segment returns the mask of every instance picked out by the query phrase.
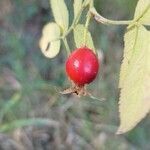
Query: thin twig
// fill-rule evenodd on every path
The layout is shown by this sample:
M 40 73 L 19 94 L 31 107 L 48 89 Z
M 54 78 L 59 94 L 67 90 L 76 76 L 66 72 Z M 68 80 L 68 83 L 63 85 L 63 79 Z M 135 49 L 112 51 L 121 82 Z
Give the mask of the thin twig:
M 121 19 L 120 21 L 110 20 L 105 18 L 98 13 L 94 7 L 90 9 L 90 11 L 96 21 L 103 24 L 108 25 L 112 24 L 113 25 L 128 25 L 134 22 L 133 20 L 122 21 Z

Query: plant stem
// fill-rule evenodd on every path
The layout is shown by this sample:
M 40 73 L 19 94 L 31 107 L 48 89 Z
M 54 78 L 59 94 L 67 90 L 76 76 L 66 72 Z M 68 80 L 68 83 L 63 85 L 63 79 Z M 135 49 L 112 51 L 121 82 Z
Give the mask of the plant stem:
M 86 46 L 87 39 L 87 35 L 89 23 L 91 18 L 91 15 L 88 11 L 87 18 L 86 23 L 85 23 L 84 36 L 84 43 Z
M 90 11 L 88 11 L 87 16 L 86 23 L 85 23 L 84 36 L 84 45 L 86 45 L 87 39 L 88 27 L 90 22 L 91 16 Z M 90 3 L 89 8 L 92 8 L 93 6 L 93 0 L 91 0 Z
M 79 12 L 78 12 L 76 17 L 73 21 L 70 27 L 69 28 L 64 34 L 61 38 L 63 39 L 64 38 L 72 31 L 78 22 L 80 18 L 82 12 L 85 6 L 84 7 L 84 2 L 83 4 Z
M 76 17 L 73 21 L 71 25 L 67 31 L 59 38 L 62 39 L 66 48 L 68 56 L 70 53 L 70 49 L 66 39 L 66 37 L 75 27 L 78 23 L 80 19 L 81 15 L 82 12 L 85 7 L 85 1 L 82 5 L 82 6 L 79 12 L 78 12 Z
M 84 5 L 86 4 L 86 1 L 84 1 L 80 10 L 77 14 L 76 18 L 74 19 L 70 27 L 69 28 L 63 35 L 56 39 L 50 41 L 50 43 L 58 40 L 63 40 L 64 42 L 64 38 L 65 40 L 66 36 L 68 36 L 68 35 L 74 28 L 78 23 L 79 22 L 83 9 L 88 5 Z
M 68 56 L 70 53 L 70 49 L 67 41 L 66 38 L 64 38 L 62 39 L 66 48 L 67 54 Z
M 134 20 L 129 20 L 125 21 L 119 20 L 121 21 L 110 20 L 105 18 L 98 13 L 94 7 L 90 9 L 91 14 L 93 15 L 95 20 L 100 23 L 108 25 L 112 24 L 113 25 L 128 25 L 134 22 Z

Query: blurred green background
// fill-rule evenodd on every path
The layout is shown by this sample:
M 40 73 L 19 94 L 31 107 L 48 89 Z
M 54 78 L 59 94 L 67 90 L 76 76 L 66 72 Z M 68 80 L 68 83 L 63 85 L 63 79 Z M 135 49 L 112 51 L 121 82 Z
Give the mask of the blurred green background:
M 101 24 L 97 24 L 94 20 L 91 21 L 90 28 L 95 45 L 98 50 L 101 50 L 102 60 L 101 70 L 98 77 L 88 88 L 92 94 L 100 99 L 107 99 L 103 102 L 86 97 L 79 98 L 73 95 L 66 96 L 60 95 L 58 91 L 67 88 L 69 85 L 65 74 L 64 65 L 66 57 L 66 53 L 62 44 L 60 53 L 56 58 L 48 59 L 43 56 L 39 48 L 38 44 L 41 34 L 42 28 L 45 24 L 53 19 L 48 0 L 0 0 L 0 150 L 86 150 L 150 150 L 150 121 L 149 116 L 132 131 L 123 135 L 115 135 L 119 122 L 118 105 L 119 91 L 117 87 L 119 76 L 119 70 L 122 58 L 123 46 L 123 35 L 125 31 L 125 27 L 121 26 L 105 26 Z M 95 0 L 95 7 L 104 17 L 116 20 L 125 20 L 132 19 L 137 0 Z M 72 4 L 73 0 L 66 0 L 69 11 L 72 12 Z M 69 41 L 70 46 L 73 50 L 75 48 L 71 41 Z

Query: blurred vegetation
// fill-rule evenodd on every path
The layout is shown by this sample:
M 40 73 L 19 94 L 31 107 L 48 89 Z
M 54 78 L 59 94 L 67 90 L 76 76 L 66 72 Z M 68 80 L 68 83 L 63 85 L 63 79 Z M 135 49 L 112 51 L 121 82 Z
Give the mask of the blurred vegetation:
M 89 91 L 95 96 L 101 99 L 107 99 L 103 102 L 91 99 L 87 97 L 79 98 L 73 95 L 66 96 L 60 95 L 58 91 L 64 89 L 69 86 L 65 73 L 64 66 L 66 54 L 62 45 L 61 52 L 56 58 L 50 60 L 44 57 L 39 49 L 38 42 L 41 35 L 42 27 L 51 20 L 53 20 L 48 0 L 0 0 L 0 132 L 0 150 L 10 150 L 14 149 L 25 150 L 53 150 L 57 149 L 68 150 L 80 150 L 84 149 L 91 150 L 150 150 L 150 133 L 149 129 L 150 123 L 149 116 L 132 131 L 124 135 L 115 135 L 119 123 L 118 104 L 119 91 L 117 87 L 119 76 L 119 69 L 122 57 L 123 47 L 123 35 L 125 31 L 125 27 L 115 26 L 105 26 L 92 21 L 90 27 L 96 48 L 101 50 L 103 59 L 99 76 L 92 84 L 88 86 Z M 132 18 L 137 0 L 118 0 L 114 1 L 110 0 L 95 0 L 96 9 L 106 18 L 123 20 Z M 68 8 L 72 14 L 72 0 L 66 0 Z M 71 40 L 70 45 L 73 49 L 75 48 Z

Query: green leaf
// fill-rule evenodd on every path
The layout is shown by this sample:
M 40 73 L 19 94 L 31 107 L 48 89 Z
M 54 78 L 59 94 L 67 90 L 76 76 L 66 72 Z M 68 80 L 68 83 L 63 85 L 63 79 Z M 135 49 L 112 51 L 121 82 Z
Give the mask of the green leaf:
M 78 13 L 79 13 L 80 9 L 81 9 L 83 0 L 74 0 L 74 18 L 76 18 Z
M 74 37 L 75 43 L 77 48 L 79 48 L 83 46 L 85 46 L 84 41 L 84 35 L 83 37 L 84 33 L 85 28 L 84 25 L 80 24 L 78 24 L 74 29 Z M 92 49 L 92 51 L 93 49 L 95 53 L 95 48 L 93 42 L 92 37 L 89 31 L 88 30 L 87 37 L 86 44 L 87 42 L 86 46 Z
M 140 25 L 142 26 L 135 26 L 129 29 L 125 35 L 125 43 L 124 58 L 123 63 L 121 67 L 120 80 L 120 84 L 121 90 L 119 106 L 120 118 L 120 126 L 117 133 L 119 134 L 124 133 L 130 130 L 138 124 L 146 115 L 150 110 L 150 32 L 146 30 L 144 26 Z
M 44 26 L 41 39 L 40 40 L 39 45 L 43 54 L 47 57 L 49 58 L 53 58 L 54 57 L 59 53 L 60 49 L 60 40 L 56 40 L 59 39 L 60 35 L 60 30 L 59 26 L 55 23 L 48 23 L 48 24 Z
M 139 0 L 136 7 L 134 18 L 136 21 L 137 19 L 139 23 L 142 24 L 146 25 L 150 25 L 150 0 Z
M 69 19 L 68 10 L 64 1 L 65 0 L 50 0 L 50 2 L 53 13 L 56 23 L 61 27 L 63 31 L 66 31 L 68 29 L 69 23 Z

